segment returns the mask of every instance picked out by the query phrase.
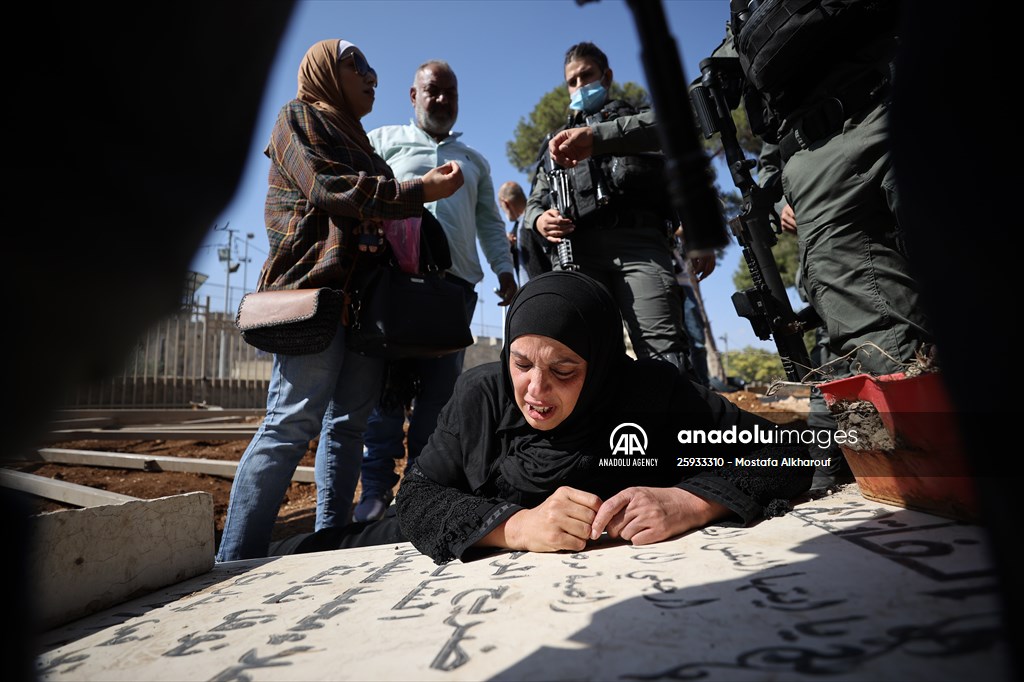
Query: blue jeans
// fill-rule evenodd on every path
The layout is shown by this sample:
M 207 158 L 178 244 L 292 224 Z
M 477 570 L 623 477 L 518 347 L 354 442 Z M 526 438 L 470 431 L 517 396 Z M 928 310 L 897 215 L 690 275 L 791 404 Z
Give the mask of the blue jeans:
M 462 370 L 465 350 L 438 358 L 422 359 L 415 361 L 413 370 L 420 379 L 420 392 L 414 400 L 412 413 L 409 419 L 407 468 L 416 459 L 435 429 L 440 412 L 452 396 L 455 384 Z M 365 439 L 366 447 L 362 463 L 362 496 L 383 496 L 391 491 L 398 482 L 398 476 L 395 472 L 396 464 L 406 453 L 403 443 L 403 431 L 406 415 L 402 405 L 388 410 L 378 406 L 370 417 Z M 449 279 L 463 286 L 468 319 L 472 319 L 478 297 L 471 282 L 449 276 Z
M 355 485 L 346 490 L 337 483 L 358 477 L 367 418 L 379 399 L 384 362 L 347 351 L 345 344 L 345 329 L 340 326 L 332 344 L 323 352 L 311 355 L 274 355 L 265 418 L 242 457 L 233 483 L 225 525 L 217 557 L 218 562 L 266 556 L 280 505 L 296 468 L 312 440 L 324 429 L 330 434 L 329 447 L 321 436 L 316 458 L 317 511 L 316 530 L 347 523 Z

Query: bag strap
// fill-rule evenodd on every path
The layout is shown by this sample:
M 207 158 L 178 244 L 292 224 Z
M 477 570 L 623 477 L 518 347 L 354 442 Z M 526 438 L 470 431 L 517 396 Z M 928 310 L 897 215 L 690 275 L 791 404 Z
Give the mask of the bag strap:
M 421 228 L 421 237 L 420 241 L 421 259 L 425 264 L 427 272 L 426 274 L 434 274 L 439 270 L 430 245 L 430 239 L 423 237 Z
M 351 266 L 348 270 L 342 289 L 343 301 L 341 320 L 343 326 L 348 328 L 351 322 L 350 313 L 352 300 L 351 287 L 353 276 L 357 269 L 361 252 L 357 251 L 352 258 Z
M 424 209 L 422 213 L 420 233 L 420 256 L 421 270 L 425 271 L 424 274 L 432 274 L 439 275 L 452 266 L 451 250 L 447 235 L 442 224 L 429 210 Z

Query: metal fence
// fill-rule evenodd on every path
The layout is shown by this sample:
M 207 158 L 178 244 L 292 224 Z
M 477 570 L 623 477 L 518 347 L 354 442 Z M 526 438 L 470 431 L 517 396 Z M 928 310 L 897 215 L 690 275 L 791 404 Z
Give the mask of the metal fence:
M 195 305 L 154 325 L 135 345 L 121 369 L 114 376 L 72 392 L 64 401 L 67 408 L 177 408 L 193 406 L 215 406 L 227 409 L 265 408 L 273 355 L 255 349 L 244 342 L 234 324 L 234 315 L 222 311 L 224 303 L 208 298 L 201 307 Z M 477 334 L 475 344 L 466 351 L 465 368 L 499 359 L 500 336 Z
M 198 298 L 206 298 L 206 309 L 215 313 L 220 310 L 227 311 L 225 314 L 233 316 L 239 305 L 243 296 L 252 290 L 241 286 L 230 286 L 227 300 L 225 300 L 225 283 L 205 280 L 202 285 L 197 285 L 192 295 Z M 471 324 L 471 332 L 477 337 L 499 338 L 503 336 L 504 309 L 496 306 L 492 303 L 478 303 L 477 309 Z
M 120 371 L 113 377 L 76 391 L 65 400 L 67 407 L 142 407 L 165 408 L 202 405 L 230 408 L 259 408 L 265 406 L 272 356 L 246 344 L 235 327 L 233 315 L 212 310 L 209 298 L 205 304 L 164 319 L 152 327 L 136 344 Z

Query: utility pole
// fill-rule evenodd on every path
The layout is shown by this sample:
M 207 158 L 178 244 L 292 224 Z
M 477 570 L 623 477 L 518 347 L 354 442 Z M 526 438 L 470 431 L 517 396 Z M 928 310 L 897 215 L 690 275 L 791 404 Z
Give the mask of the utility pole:
M 240 263 L 235 262 L 232 266 L 231 258 L 233 234 L 239 230 L 229 228 L 229 220 L 222 229 L 215 224 L 214 231 L 225 231 L 228 233 L 227 246 L 218 248 L 218 257 L 220 261 L 225 262 L 226 273 L 224 305 L 224 312 L 226 316 L 230 316 L 231 312 L 230 295 L 230 275 L 238 270 Z
M 229 220 L 222 229 L 215 224 L 214 231 L 224 231 L 228 233 L 227 246 L 218 248 L 219 260 L 225 262 L 226 273 L 224 303 L 224 317 L 226 321 L 232 319 L 230 297 L 230 274 L 238 270 L 240 263 L 231 263 L 233 234 L 239 230 L 229 229 Z M 220 333 L 220 341 L 218 371 L 218 377 L 223 379 L 229 377 L 228 358 L 229 352 L 228 348 L 229 340 L 226 327 L 222 327 Z
M 244 261 L 243 278 L 244 281 L 243 286 L 243 292 L 248 292 L 248 277 L 247 273 L 250 260 L 248 255 L 249 243 L 256 236 L 252 233 L 247 233 L 246 238 L 244 256 L 243 263 Z

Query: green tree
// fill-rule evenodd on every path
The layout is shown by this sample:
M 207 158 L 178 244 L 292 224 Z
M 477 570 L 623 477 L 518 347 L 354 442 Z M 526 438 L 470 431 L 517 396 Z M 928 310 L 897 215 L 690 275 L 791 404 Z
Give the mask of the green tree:
M 506 151 L 510 163 L 520 171 L 527 174 L 531 180 L 539 154 L 542 141 L 546 136 L 565 125 L 568 119 L 569 96 L 565 84 L 560 84 L 544 95 L 528 116 L 520 118 L 515 130 L 513 139 L 506 143 Z M 643 87 L 633 82 L 628 82 L 620 86 L 614 82 L 609 92 L 612 98 L 625 100 L 636 108 L 650 106 L 649 95 Z
M 729 375 L 740 378 L 749 383 L 768 383 L 775 379 L 785 379 L 785 374 L 781 360 L 777 353 L 748 346 L 736 351 L 730 351 L 725 354 Z

